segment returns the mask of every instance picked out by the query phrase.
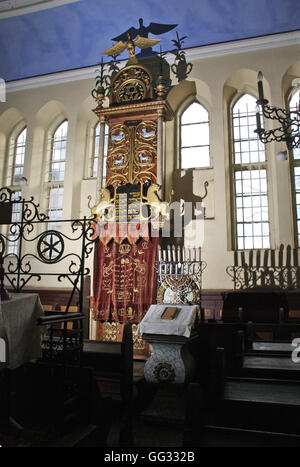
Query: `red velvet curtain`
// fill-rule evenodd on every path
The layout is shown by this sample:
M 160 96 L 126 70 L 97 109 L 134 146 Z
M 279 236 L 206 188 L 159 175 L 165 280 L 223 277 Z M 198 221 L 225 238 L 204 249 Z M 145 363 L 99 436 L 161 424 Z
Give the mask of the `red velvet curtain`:
M 157 261 L 158 243 L 158 237 L 148 238 L 141 238 L 135 243 L 131 244 L 128 240 L 118 243 L 113 239 L 106 245 L 100 240 L 96 241 L 94 255 L 94 275 L 93 284 L 94 306 L 94 319 L 104 321 L 110 320 L 120 322 L 129 322 L 136 323 L 140 322 L 151 304 L 156 303 L 156 294 L 157 274 L 155 268 L 155 261 Z

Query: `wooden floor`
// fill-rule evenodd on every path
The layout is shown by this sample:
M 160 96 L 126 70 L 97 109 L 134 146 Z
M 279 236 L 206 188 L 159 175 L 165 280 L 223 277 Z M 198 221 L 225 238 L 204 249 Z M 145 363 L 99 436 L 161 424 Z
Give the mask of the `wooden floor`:
M 197 425 L 195 429 L 196 437 L 193 442 L 195 447 L 242 446 L 300 446 L 300 428 L 298 421 L 300 417 L 300 364 L 293 363 L 291 359 L 291 347 L 288 343 L 255 342 L 250 352 L 245 355 L 241 375 L 226 375 L 223 398 L 212 411 L 206 407 L 203 430 Z M 131 415 L 126 422 L 130 419 L 132 438 L 120 444 L 120 432 L 123 421 L 121 416 L 122 410 L 121 398 L 115 398 L 114 392 L 103 393 L 100 411 L 100 423 L 96 425 L 89 424 L 71 426 L 69 431 L 62 433 L 52 431 L 26 430 L 20 431 L 12 429 L 4 439 L 0 434 L 0 443 L 17 446 L 119 447 L 121 446 L 163 448 L 178 448 L 186 446 L 184 429 L 187 406 L 185 388 L 178 388 L 163 390 L 146 383 L 144 377 L 144 361 L 135 359 L 133 369 L 133 401 Z M 292 381 L 282 377 L 291 374 L 296 375 Z M 107 424 L 102 422 L 109 420 Z

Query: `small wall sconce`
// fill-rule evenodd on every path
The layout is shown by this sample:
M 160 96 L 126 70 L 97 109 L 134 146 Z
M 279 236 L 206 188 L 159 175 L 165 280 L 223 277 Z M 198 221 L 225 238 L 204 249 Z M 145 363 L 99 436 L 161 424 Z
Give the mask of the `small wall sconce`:
M 257 105 L 256 110 L 256 120 L 257 128 L 253 131 L 258 134 L 260 141 L 265 144 L 273 141 L 280 142 L 285 142 L 289 150 L 300 147 L 300 113 L 298 108 L 289 111 L 280 108 L 269 106 L 268 101 L 264 98 L 263 85 L 263 75 L 261 71 L 257 75 L 258 92 L 259 98 L 256 102 Z M 261 124 L 261 115 L 266 119 L 276 120 L 280 126 L 276 128 L 266 131 Z M 297 84 L 297 80 L 293 80 L 293 85 Z

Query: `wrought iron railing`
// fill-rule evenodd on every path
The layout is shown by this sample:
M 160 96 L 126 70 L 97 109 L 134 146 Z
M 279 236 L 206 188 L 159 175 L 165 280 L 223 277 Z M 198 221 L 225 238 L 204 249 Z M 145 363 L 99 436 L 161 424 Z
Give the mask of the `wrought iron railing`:
M 39 205 L 35 203 L 33 198 L 27 200 L 21 197 L 15 196 L 15 192 L 5 187 L 0 189 L 0 207 L 2 213 L 8 212 L 7 220 L 10 216 L 14 205 L 19 204 L 18 219 L 9 223 L 2 214 L 0 241 L 0 262 L 3 266 L 2 273 L 6 288 L 12 293 L 17 293 L 25 291 L 27 285 L 35 279 L 41 283 L 46 282 L 46 286 L 50 287 L 50 280 L 54 279 L 54 283 L 65 281 L 71 286 L 68 301 L 63 312 L 46 312 L 44 317 L 40 318 L 39 324 L 48 328 L 44 338 L 42 347 L 44 360 L 58 360 L 64 363 L 71 360 L 79 363 L 83 344 L 83 328 L 82 321 L 85 317 L 83 307 L 84 280 L 91 273 L 86 263 L 93 249 L 94 237 L 94 221 L 85 217 L 83 219 L 59 220 L 60 230 L 53 229 L 53 220 L 48 218 L 45 214 L 39 212 Z M 69 313 L 71 304 L 75 302 L 78 310 L 74 313 Z M 70 329 L 68 322 L 72 324 Z
M 21 292 L 33 278 L 40 282 L 42 278 L 54 277 L 60 282 L 65 279 L 71 284 L 72 289 L 66 310 L 67 313 L 74 295 L 77 292 L 79 299 L 78 308 L 82 312 L 82 294 L 84 277 L 91 272 L 85 262 L 93 250 L 94 236 L 93 220 L 87 218 L 67 220 L 59 220 L 61 231 L 49 227 L 53 222 L 44 214 L 39 212 L 39 205 L 35 203 L 33 198 L 26 200 L 21 197 L 14 197 L 14 192 L 5 187 L 0 189 L 0 207 L 8 203 L 20 205 L 19 219 L 8 224 L 2 224 L 2 231 L 0 235 L 0 254 L 3 260 L 4 270 L 4 277 L 7 282 L 7 287 L 14 292 Z M 9 252 L 8 248 L 15 244 L 14 252 Z

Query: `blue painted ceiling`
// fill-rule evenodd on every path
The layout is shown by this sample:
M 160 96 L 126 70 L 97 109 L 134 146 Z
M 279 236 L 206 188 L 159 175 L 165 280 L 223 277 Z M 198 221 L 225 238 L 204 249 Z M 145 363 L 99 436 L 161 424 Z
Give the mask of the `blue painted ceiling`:
M 172 39 L 176 39 L 176 30 L 180 36 L 187 36 L 182 47 L 188 48 L 296 30 L 300 30 L 300 0 L 165 0 L 91 0 L 81 0 L 61 6 L 0 20 L 0 77 L 7 81 L 100 64 L 101 52 L 115 44 L 111 39 L 133 26 L 139 28 L 138 19 L 142 17 L 146 26 L 151 22 L 179 25 L 169 32 L 160 36 L 149 35 L 150 38 L 161 38 L 162 50 L 167 51 L 173 48 Z M 119 58 L 125 59 L 129 56 L 125 51 Z M 153 49 L 159 51 L 159 45 Z

